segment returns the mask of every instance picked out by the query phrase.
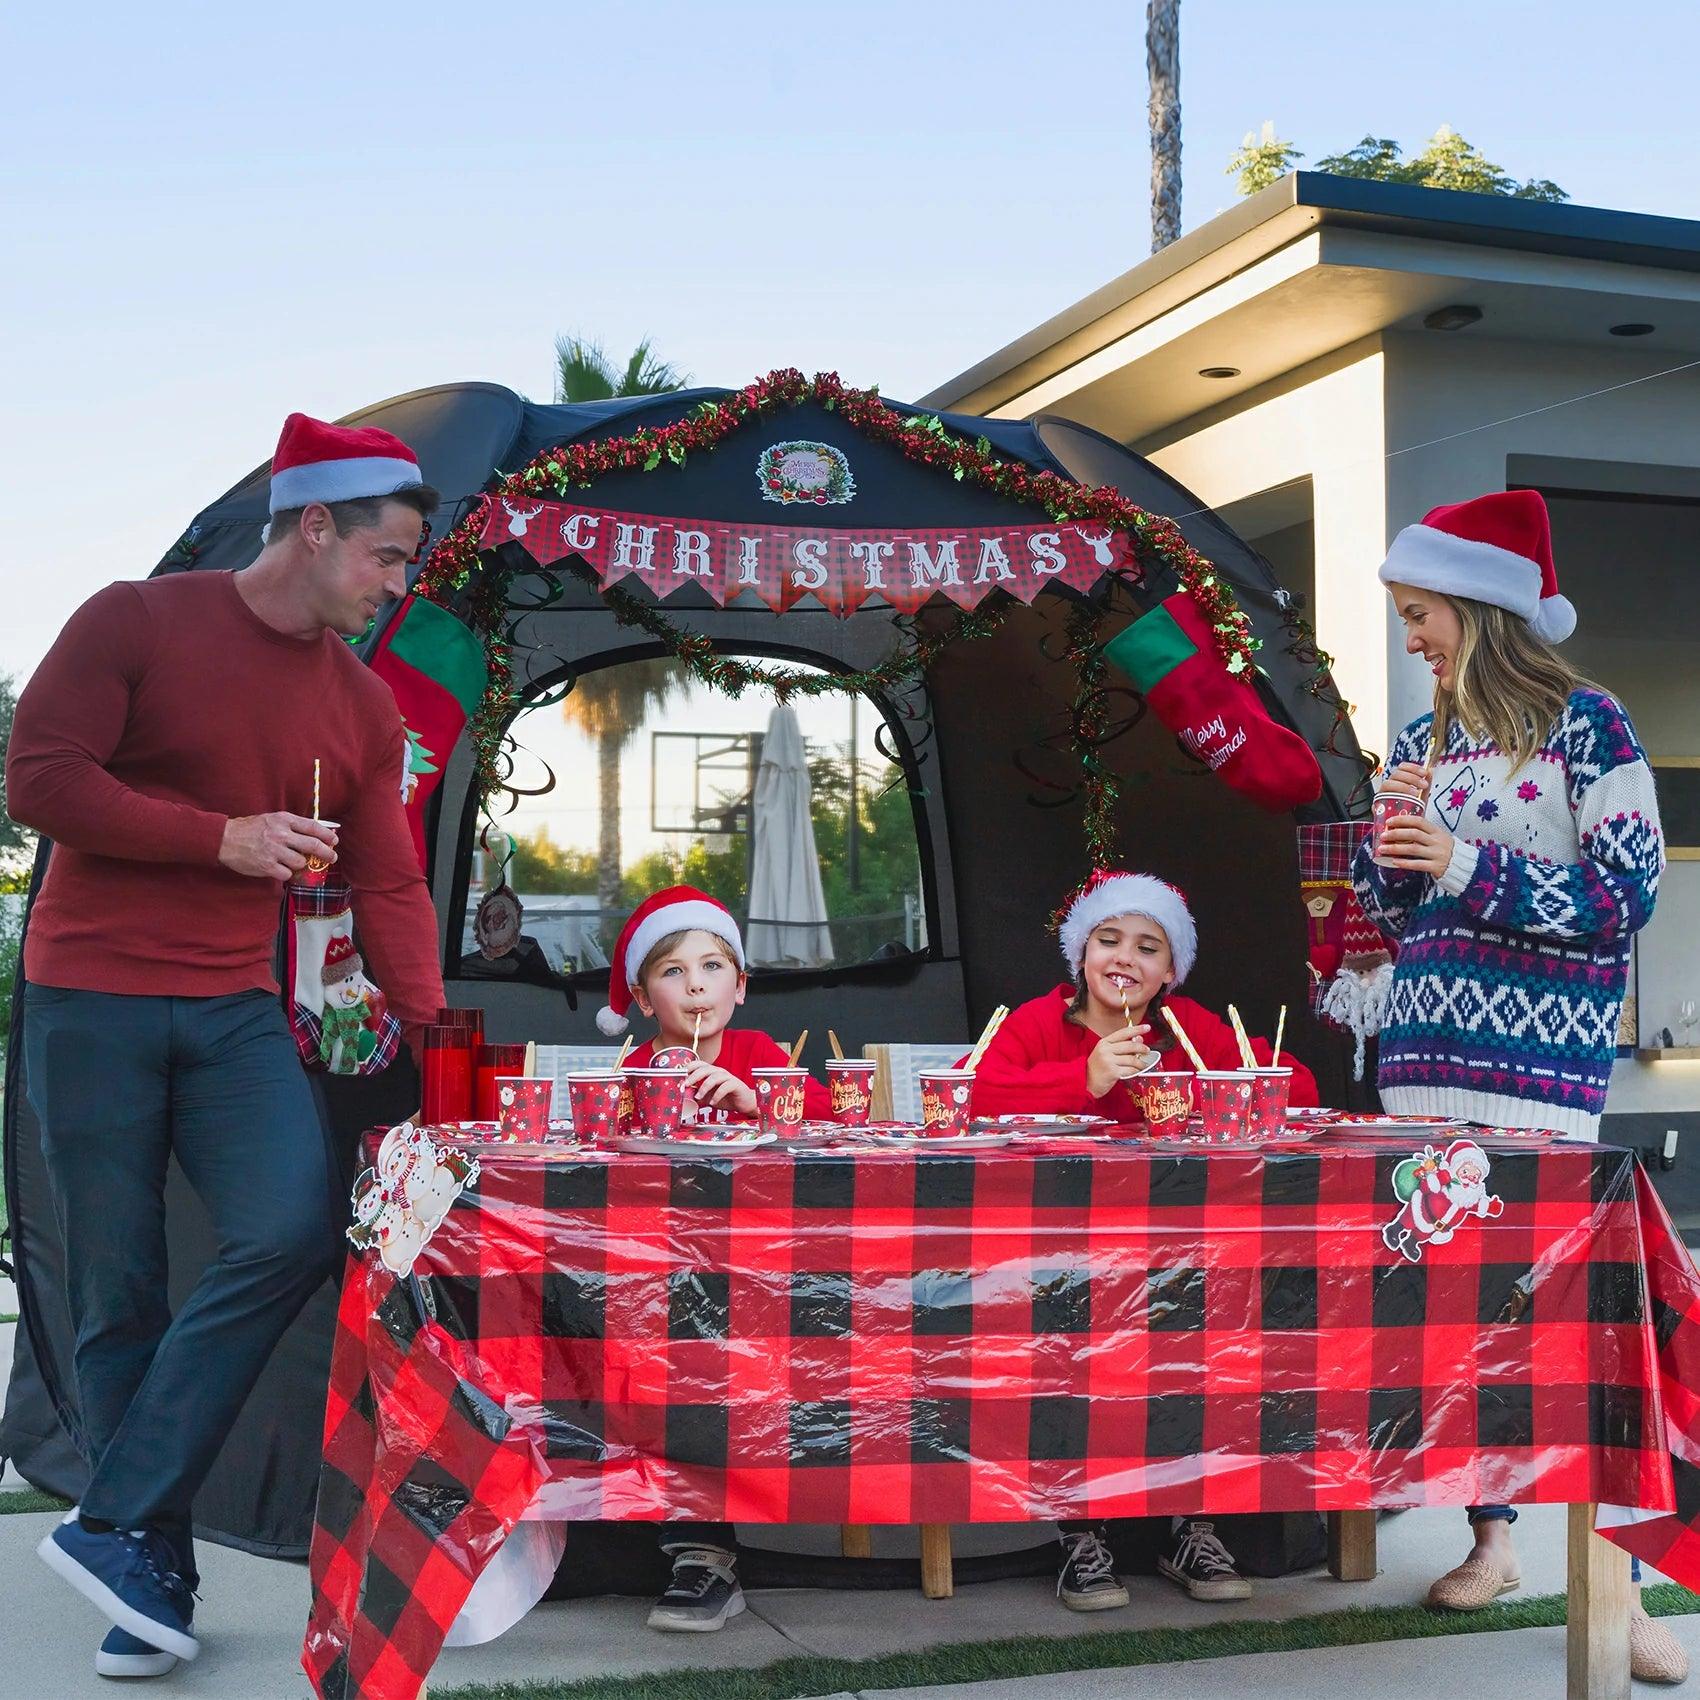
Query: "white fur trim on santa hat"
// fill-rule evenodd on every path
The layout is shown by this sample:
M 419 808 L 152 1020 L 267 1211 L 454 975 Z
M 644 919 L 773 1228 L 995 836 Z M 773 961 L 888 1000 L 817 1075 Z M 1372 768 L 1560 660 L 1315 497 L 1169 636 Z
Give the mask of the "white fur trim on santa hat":
M 741 971 L 746 967 L 743 942 L 732 913 L 716 902 L 689 899 L 667 904 L 651 912 L 629 933 L 622 962 L 611 964 L 611 974 L 621 974 L 627 992 L 634 988 L 646 956 L 661 940 L 676 932 L 702 930 L 726 940 Z M 618 1036 L 629 1027 L 629 1018 L 606 1005 L 596 1015 L 597 1028 L 607 1036 Z
M 1494 544 L 1461 538 L 1420 522 L 1406 527 L 1397 534 L 1377 575 L 1383 585 L 1402 584 L 1496 605 L 1530 620 L 1541 600 L 1541 568 L 1535 561 Z
M 329 503 L 390 495 L 423 483 L 417 462 L 382 456 L 357 456 L 341 459 L 304 463 L 273 473 L 270 489 L 270 512 L 274 514 L 304 507 L 312 502 Z
M 1059 945 L 1072 973 L 1079 974 L 1088 937 L 1099 926 L 1112 919 L 1130 915 L 1143 917 L 1157 923 L 1168 937 L 1177 986 L 1187 978 L 1196 962 L 1197 939 L 1195 922 L 1184 899 L 1175 888 L 1149 874 L 1121 874 L 1104 881 L 1077 899 L 1059 928 Z

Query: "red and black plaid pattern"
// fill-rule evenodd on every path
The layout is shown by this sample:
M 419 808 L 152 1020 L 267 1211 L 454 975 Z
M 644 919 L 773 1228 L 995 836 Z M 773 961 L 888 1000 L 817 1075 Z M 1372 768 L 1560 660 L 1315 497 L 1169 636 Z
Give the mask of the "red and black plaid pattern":
M 339 1310 L 310 1568 L 314 1591 L 302 1662 L 320 1700 L 414 1700 L 475 1580 L 529 1505 L 547 1474 L 533 1426 L 519 1426 L 491 1393 L 463 1347 L 421 1316 L 415 1283 L 395 1280 L 375 1261 L 350 1266 Z
M 1676 1504 L 1671 1454 L 1698 1459 L 1693 1395 L 1700 1284 L 1629 1153 L 1484 1135 L 1498 1217 L 1467 1222 L 1417 1263 L 1388 1250 L 1381 1228 L 1399 1211 L 1392 1178 L 1411 1145 L 1340 1136 L 1297 1147 L 1203 1155 L 1145 1145 L 1027 1147 L 948 1157 L 761 1155 L 732 1160 L 557 1155 L 546 1148 L 482 1148 L 480 1186 L 456 1207 L 420 1258 L 421 1299 L 445 1336 L 464 1344 L 490 1398 L 533 1411 L 548 1460 L 539 1508 L 554 1516 L 866 1524 L 1597 1499 L 1669 1512 Z M 388 1330 L 358 1299 L 343 1308 L 332 1411 L 346 1407 Z M 349 1480 L 369 1563 L 392 1525 L 383 1456 Z
M 1371 828 L 1368 820 L 1312 823 L 1298 827 L 1301 882 L 1350 883 L 1352 862 L 1359 844 Z

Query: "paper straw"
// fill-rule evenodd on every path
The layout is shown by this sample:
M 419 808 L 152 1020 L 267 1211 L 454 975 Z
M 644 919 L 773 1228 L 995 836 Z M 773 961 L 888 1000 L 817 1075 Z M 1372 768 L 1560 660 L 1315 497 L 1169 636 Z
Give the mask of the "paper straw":
M 1179 1021 L 1171 1009 L 1166 1004 L 1161 1006 L 1161 1013 L 1168 1026 L 1187 1054 L 1197 1072 L 1207 1072 L 1206 1065 Z
M 622 1066 L 634 1043 L 634 1036 L 628 1033 L 621 1045 L 613 1066 L 617 1070 Z
M 1284 1027 L 1287 1014 L 1287 1007 L 1284 1003 L 1280 1008 L 1272 1055 L 1272 1067 L 1279 1067 L 1284 1031 Z
M 796 1067 L 810 1031 L 805 1028 L 799 1035 L 791 1048 L 789 1056 L 789 1066 Z
M 1234 1004 L 1229 1003 L 1227 1009 L 1240 1053 L 1242 1066 L 1250 1070 L 1257 1066 L 1252 1048 L 1241 1018 Z
M 693 1052 L 698 1052 L 702 1014 L 700 1010 L 695 1015 L 693 1030 L 692 1047 Z
M 964 1070 L 970 1072 L 975 1070 L 1009 1012 L 1007 1006 L 999 1005 L 993 1012 L 975 1045 L 963 1065 Z
M 829 1046 L 835 1060 L 844 1060 L 844 1053 L 836 1032 L 829 1028 L 828 1033 Z
M 526 1045 L 523 1071 L 526 1077 L 534 1077 L 536 1070 L 536 1064 L 537 1046 L 535 1041 L 527 1041 Z
M 318 821 L 320 817 L 320 787 L 321 765 L 320 758 L 314 758 L 313 794 L 312 817 L 314 821 Z
M 1121 1004 L 1124 1019 L 1129 1029 L 1132 1030 L 1133 1024 L 1125 988 L 1120 988 Z

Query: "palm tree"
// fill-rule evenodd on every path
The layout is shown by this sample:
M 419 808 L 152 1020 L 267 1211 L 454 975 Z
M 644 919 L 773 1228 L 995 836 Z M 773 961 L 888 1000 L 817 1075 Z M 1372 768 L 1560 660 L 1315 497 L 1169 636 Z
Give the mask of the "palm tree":
M 1181 227 L 1181 127 L 1179 93 L 1179 0 L 1147 0 L 1148 123 L 1150 139 L 1152 252 L 1157 253 L 1179 238 Z
M 655 356 L 647 337 L 635 347 L 623 371 L 617 370 L 601 345 L 579 336 L 559 336 L 556 340 L 556 401 L 574 403 L 670 392 L 685 387 L 689 376 Z
M 687 685 L 684 669 L 673 661 L 622 662 L 579 680 L 563 702 L 564 718 L 596 744 L 598 764 L 598 905 L 605 913 L 618 910 L 621 894 L 622 858 L 619 814 L 622 752 L 646 722 L 651 710 L 660 707 Z M 640 342 L 619 371 L 599 344 L 579 336 L 559 336 L 556 341 L 556 401 L 573 403 L 670 392 L 685 387 L 687 376 L 655 355 L 647 337 Z
M 596 744 L 598 764 L 598 907 L 607 914 L 620 908 L 622 860 L 620 821 L 622 752 L 646 722 L 651 710 L 659 708 L 689 685 L 683 664 L 665 659 L 617 663 L 579 679 L 561 704 L 565 720 Z

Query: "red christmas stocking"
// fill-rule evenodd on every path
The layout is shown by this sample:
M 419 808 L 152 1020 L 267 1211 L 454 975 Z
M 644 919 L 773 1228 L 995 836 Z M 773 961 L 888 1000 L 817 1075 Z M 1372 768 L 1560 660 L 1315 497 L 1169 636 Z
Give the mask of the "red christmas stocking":
M 289 1019 L 301 1059 L 308 1070 L 343 1075 L 370 1075 L 382 1071 L 395 1059 L 401 1039 L 400 1024 L 388 1012 L 382 992 L 367 978 L 354 936 L 351 887 L 332 875 L 316 886 L 298 878 L 288 885 L 287 980 L 290 994 Z
M 1270 719 L 1250 681 L 1229 675 L 1208 624 L 1189 593 L 1181 590 L 1124 630 L 1105 647 L 1104 654 L 1131 678 L 1163 722 L 1185 748 L 1205 762 L 1227 784 L 1270 812 L 1283 813 L 1318 798 L 1323 780 L 1314 753 L 1300 736 Z

